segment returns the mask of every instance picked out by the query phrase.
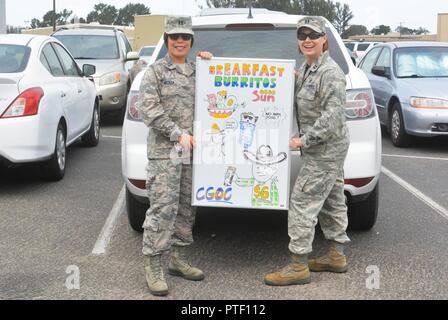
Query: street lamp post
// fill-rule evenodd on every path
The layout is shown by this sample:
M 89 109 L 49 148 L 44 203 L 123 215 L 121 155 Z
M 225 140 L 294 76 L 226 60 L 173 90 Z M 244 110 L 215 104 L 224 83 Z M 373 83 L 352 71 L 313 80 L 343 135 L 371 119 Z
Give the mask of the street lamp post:
M 406 22 L 400 22 L 399 31 L 400 35 L 400 39 L 402 36 L 402 32 L 403 24 Z
M 5 0 L 0 0 L 0 34 L 5 34 L 7 33 L 6 16 L 6 4 Z
M 53 32 L 56 31 L 56 0 L 53 0 Z

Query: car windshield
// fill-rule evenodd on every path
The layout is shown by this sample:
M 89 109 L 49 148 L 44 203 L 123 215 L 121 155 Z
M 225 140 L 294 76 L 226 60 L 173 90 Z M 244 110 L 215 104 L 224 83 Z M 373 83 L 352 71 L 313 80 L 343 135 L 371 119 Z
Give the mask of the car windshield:
M 75 59 L 118 59 L 119 57 L 118 45 L 115 36 L 80 35 L 55 35 L 55 37 L 63 43 L 69 50 Z
M 410 48 L 404 48 L 396 49 L 394 57 L 396 72 L 396 76 L 400 78 L 439 77 L 448 77 L 448 47 L 414 47 Z
M 143 48 L 142 48 L 139 55 L 142 56 L 151 56 L 155 48 L 156 47 L 145 47 Z
M 255 30 L 240 29 L 230 30 L 226 29 L 212 30 L 195 30 L 194 43 L 194 50 L 191 50 L 189 58 L 194 60 L 198 49 L 211 52 L 215 56 L 219 57 L 238 58 L 279 59 L 287 59 L 296 60 L 296 67 L 300 67 L 304 61 L 304 56 L 298 53 L 297 46 L 297 41 L 296 28 L 285 28 L 281 29 Z M 331 57 L 337 62 L 346 75 L 348 74 L 349 68 L 344 56 L 332 32 L 328 28 L 327 33 L 329 41 L 329 49 Z M 158 59 L 162 58 L 168 51 L 164 48 L 159 52 Z
M 24 71 L 26 67 L 28 62 L 31 49 L 25 46 L 5 44 L 0 44 L 0 73 L 16 73 Z

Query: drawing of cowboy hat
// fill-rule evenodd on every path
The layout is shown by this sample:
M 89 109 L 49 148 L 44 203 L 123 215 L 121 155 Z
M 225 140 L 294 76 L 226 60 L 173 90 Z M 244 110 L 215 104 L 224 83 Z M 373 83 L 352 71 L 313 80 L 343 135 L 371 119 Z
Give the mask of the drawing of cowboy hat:
M 267 166 L 280 163 L 287 159 L 287 155 L 284 151 L 280 153 L 275 156 L 273 154 L 272 148 L 268 145 L 269 146 L 263 145 L 261 145 L 258 149 L 256 155 L 249 151 L 245 150 L 244 153 L 245 158 L 254 163 Z

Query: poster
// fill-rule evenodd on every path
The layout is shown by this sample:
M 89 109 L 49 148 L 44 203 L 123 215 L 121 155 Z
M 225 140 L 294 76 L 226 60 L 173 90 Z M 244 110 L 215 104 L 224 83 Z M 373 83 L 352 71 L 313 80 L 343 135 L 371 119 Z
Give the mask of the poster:
M 289 202 L 290 160 L 289 144 L 293 118 L 294 73 L 295 60 L 242 59 L 230 58 L 214 58 L 210 60 L 197 59 L 196 80 L 196 97 L 194 131 L 196 146 L 193 155 L 193 185 L 192 202 L 193 206 L 265 209 L 287 210 Z

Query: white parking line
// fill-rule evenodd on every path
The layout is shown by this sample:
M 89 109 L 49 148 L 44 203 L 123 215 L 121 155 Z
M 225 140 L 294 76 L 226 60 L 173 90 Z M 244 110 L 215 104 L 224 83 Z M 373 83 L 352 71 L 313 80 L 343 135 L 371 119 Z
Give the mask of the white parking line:
M 106 253 L 106 249 L 110 241 L 119 216 L 124 210 L 125 198 L 125 187 L 124 185 L 104 225 L 92 251 L 92 255 L 103 255 Z
M 426 160 L 431 160 L 444 161 L 448 161 L 448 158 L 432 157 L 428 157 L 412 156 L 400 155 L 388 154 L 384 154 L 381 156 L 388 157 L 405 158 L 411 159 Z
M 441 216 L 446 219 L 448 219 L 448 210 L 424 194 L 416 188 L 383 166 L 381 171 L 385 174 L 415 196 L 434 210 Z
M 120 136 L 114 136 L 102 135 L 102 138 L 118 139 L 120 139 L 121 141 L 122 137 Z

